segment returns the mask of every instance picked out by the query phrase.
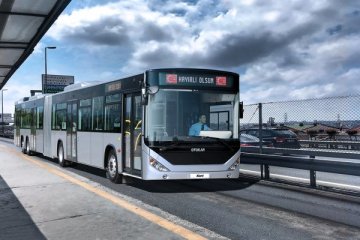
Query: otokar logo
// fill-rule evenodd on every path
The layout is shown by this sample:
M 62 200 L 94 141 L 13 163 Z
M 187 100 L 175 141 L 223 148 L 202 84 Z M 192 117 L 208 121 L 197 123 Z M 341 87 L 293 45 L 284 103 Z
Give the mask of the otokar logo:
M 207 150 L 204 148 L 191 148 L 191 152 L 204 152 Z

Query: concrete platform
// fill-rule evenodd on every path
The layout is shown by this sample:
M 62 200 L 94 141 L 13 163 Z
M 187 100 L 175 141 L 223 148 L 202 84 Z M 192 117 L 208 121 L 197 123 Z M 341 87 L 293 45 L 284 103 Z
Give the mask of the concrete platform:
M 44 160 L 34 157 L 30 157 L 23 154 L 15 146 L 0 141 L 0 239 L 181 239 L 185 238 L 194 239 L 216 238 L 221 237 L 210 233 L 205 229 L 189 224 L 178 224 L 182 222 L 173 216 L 166 217 L 166 214 L 158 214 L 135 200 L 130 199 L 89 180 L 71 173 Z

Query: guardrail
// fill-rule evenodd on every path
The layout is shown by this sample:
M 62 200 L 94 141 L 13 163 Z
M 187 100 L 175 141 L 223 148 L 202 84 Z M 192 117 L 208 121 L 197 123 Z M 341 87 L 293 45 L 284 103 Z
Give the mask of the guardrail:
M 299 140 L 300 143 L 302 147 L 316 148 L 329 149 L 349 150 L 360 150 L 360 142 L 358 141 L 329 141 L 331 140 L 321 141 L 303 140 Z
M 261 179 L 270 179 L 270 170 L 269 166 L 274 166 L 297 169 L 308 170 L 310 171 L 310 187 L 316 187 L 316 171 L 341 174 L 357 176 L 360 176 L 360 163 L 347 161 L 325 160 L 321 160 L 315 159 L 316 156 L 320 156 L 338 158 L 360 159 L 360 151 L 354 152 L 348 151 L 344 152 L 334 151 L 325 151 L 321 149 L 290 149 L 270 148 L 264 147 L 260 149 L 259 147 L 242 147 L 241 159 L 241 163 L 261 165 Z
M 313 157 L 317 156 L 326 157 L 340 158 L 353 159 L 360 159 L 360 151 L 356 150 L 346 150 L 332 149 L 310 148 L 302 148 L 298 149 L 284 148 L 262 147 L 263 148 L 256 147 L 252 147 L 248 146 L 250 147 L 243 147 L 241 148 L 243 152 L 251 153 L 272 154 L 283 154 L 303 156 L 309 156 Z

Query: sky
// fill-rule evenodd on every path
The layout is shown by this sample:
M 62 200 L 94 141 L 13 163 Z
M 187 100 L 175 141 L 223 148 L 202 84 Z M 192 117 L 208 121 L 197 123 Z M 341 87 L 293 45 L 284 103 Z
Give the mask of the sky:
M 357 95 L 360 91 L 359 77 L 360 73 L 360 1 L 319 0 L 315 1 L 297 0 L 280 1 L 272 0 L 197 0 L 182 1 L 178 0 L 73 0 L 45 35 L 25 62 L 10 79 L 4 88 L 9 89 L 4 92 L 4 112 L 14 112 L 14 102 L 30 94 L 30 89 L 41 89 L 41 76 L 44 72 L 44 47 L 49 46 L 57 46 L 47 52 L 48 74 L 73 75 L 76 82 L 93 81 L 108 81 L 143 72 L 150 68 L 177 67 L 207 68 L 231 71 L 240 73 L 240 99 L 246 104 L 336 96 Z

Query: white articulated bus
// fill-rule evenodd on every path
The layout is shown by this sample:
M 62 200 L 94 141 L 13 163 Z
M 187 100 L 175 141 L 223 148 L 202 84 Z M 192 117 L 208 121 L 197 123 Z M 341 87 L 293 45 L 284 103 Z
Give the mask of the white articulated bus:
M 114 182 L 121 182 L 124 175 L 147 180 L 239 178 L 240 144 L 238 136 L 239 120 L 239 74 L 214 70 L 192 69 L 153 69 L 141 74 L 109 82 L 70 85 L 62 92 L 49 95 L 38 95 L 15 102 L 15 143 L 26 154 L 40 153 L 47 157 L 56 158 L 63 167 L 75 162 L 105 169 L 110 180 Z M 205 129 L 199 129 L 198 134 L 190 134 L 190 128 L 204 115 L 207 120 Z

